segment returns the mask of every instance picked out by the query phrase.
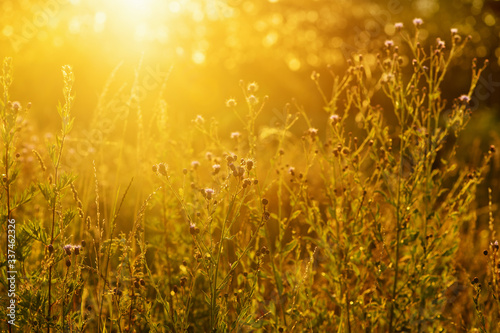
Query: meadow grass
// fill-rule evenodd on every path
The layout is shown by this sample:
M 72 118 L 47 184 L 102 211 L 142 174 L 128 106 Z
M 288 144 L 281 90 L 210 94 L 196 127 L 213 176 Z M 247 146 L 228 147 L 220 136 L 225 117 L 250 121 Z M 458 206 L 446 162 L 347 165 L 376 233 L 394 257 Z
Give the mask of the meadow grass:
M 161 92 L 149 118 L 145 114 L 138 97 L 138 76 L 130 87 L 110 93 L 111 77 L 101 96 L 91 128 L 100 129 L 98 138 L 86 141 L 89 154 L 79 159 L 72 155 L 81 142 L 73 135 L 74 76 L 70 65 L 62 68 L 64 102 L 57 108 L 61 121 L 61 131 L 42 144 L 26 121 L 30 106 L 23 106 L 8 94 L 13 79 L 11 59 L 5 58 L 0 83 L 2 87 L 2 222 L 6 231 L 8 220 L 16 219 L 17 329 L 7 325 L 7 274 L 2 269 L 2 330 L 43 332 L 238 332 L 242 331 L 313 332 L 499 332 L 500 289 L 498 253 L 490 188 L 488 244 L 478 242 L 476 198 L 496 150 L 493 144 L 477 165 L 467 164 L 457 158 L 458 140 L 472 115 L 470 101 L 479 78 L 487 64 L 472 63 L 471 82 L 451 101 L 443 100 L 441 90 L 453 60 L 460 55 L 468 40 L 453 30 L 449 36 L 425 47 L 418 40 L 420 21 L 415 21 L 410 33 L 397 24 L 403 46 L 387 40 L 373 67 L 360 55 L 353 55 L 345 74 L 339 76 L 331 71 L 332 92 L 322 90 L 324 78 L 315 72 L 310 76 L 324 102 L 320 123 L 313 123 L 308 108 L 295 100 L 284 107 L 285 117 L 278 123 L 263 127 L 258 119 L 266 117 L 266 96 L 261 96 L 257 82 L 241 82 L 242 94 L 225 102 L 238 130 L 221 134 L 216 121 L 199 115 L 189 124 L 175 124 L 170 121 L 171 112 Z M 469 262 L 484 259 L 482 271 Z M 382 98 L 389 103 L 385 109 L 373 102 Z M 2 256 L 3 266 L 7 266 L 7 255 Z M 301 135 L 296 128 L 307 128 Z M 3 248 L 8 251 L 8 237 Z

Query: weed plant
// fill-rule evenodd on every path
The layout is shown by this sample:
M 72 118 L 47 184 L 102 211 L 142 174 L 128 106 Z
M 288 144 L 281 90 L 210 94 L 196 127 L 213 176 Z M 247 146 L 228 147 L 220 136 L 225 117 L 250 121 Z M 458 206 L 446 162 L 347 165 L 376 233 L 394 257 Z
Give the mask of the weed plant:
M 354 55 L 344 76 L 331 72 L 332 92 L 323 91 L 322 77 L 314 71 L 311 78 L 324 102 L 322 122 L 315 125 L 308 115 L 311 110 L 295 101 L 285 107 L 286 119 L 272 127 L 259 126 L 258 117 L 265 118 L 267 96 L 260 96 L 257 83 L 241 83 L 242 95 L 225 103 L 238 122 L 233 133 L 219 133 L 216 119 L 205 120 L 201 114 L 185 127 L 170 122 L 170 111 L 162 92 L 159 96 L 151 118 L 146 118 L 138 98 L 139 67 L 133 85 L 110 93 L 111 78 L 100 99 L 92 128 L 104 128 L 99 139 L 88 141 L 91 153 L 76 164 L 71 155 L 80 141 L 72 136 L 73 74 L 71 67 L 63 66 L 63 104 L 58 107 L 62 130 L 44 146 L 24 119 L 29 108 L 12 101 L 8 91 L 13 79 L 11 60 L 5 58 L 1 77 L 2 159 L 1 225 L 14 218 L 17 222 L 17 329 L 6 324 L 6 292 L 2 293 L 1 317 L 6 331 L 23 330 L 37 332 L 240 332 L 245 331 L 376 332 L 499 331 L 499 262 L 492 203 L 490 198 L 489 248 L 480 254 L 481 244 L 476 244 L 476 195 L 496 148 L 492 145 L 478 165 L 466 165 L 457 158 L 457 139 L 472 116 L 470 101 L 479 78 L 487 65 L 473 61 L 471 83 L 451 101 L 442 99 L 441 88 L 454 60 L 469 41 L 452 28 L 451 36 L 424 47 L 419 38 L 420 19 L 415 19 L 410 34 L 398 22 L 399 39 L 386 41 L 373 66 L 361 55 Z M 488 259 L 485 272 L 475 272 L 467 262 L 473 252 Z M 373 101 L 385 98 L 392 106 L 384 110 Z M 2 289 L 7 290 L 6 274 L 2 269 Z M 302 135 L 295 135 L 298 125 L 308 128 Z M 130 141 L 131 127 L 136 136 Z

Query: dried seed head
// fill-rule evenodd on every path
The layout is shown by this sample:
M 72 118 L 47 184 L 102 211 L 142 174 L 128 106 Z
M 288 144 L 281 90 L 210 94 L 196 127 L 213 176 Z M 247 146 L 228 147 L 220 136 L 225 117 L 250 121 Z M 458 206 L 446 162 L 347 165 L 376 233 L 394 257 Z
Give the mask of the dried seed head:
M 259 88 L 257 83 L 256 82 L 252 82 L 248 84 L 247 89 L 251 94 L 255 93 L 258 89 Z
M 85 240 L 81 240 L 81 246 L 84 247 L 86 246 L 86 241 Z
M 252 159 L 251 161 L 250 159 L 246 161 L 246 168 L 249 172 L 253 167 L 254 163 Z
M 72 266 L 71 265 L 71 261 L 68 257 L 68 259 L 66 259 L 65 265 L 68 267 Z
M 262 201 L 261 201 L 264 206 L 268 205 L 269 202 L 268 199 L 264 198 L 263 197 Z
M 158 171 L 161 175 L 166 176 L 167 176 L 167 166 L 163 163 L 159 163 L 158 166 Z
M 49 252 L 49 253 L 53 253 L 54 249 L 53 245 L 51 244 L 50 243 L 47 247 L 47 248 Z
M 80 254 L 81 246 L 77 245 L 79 246 L 74 246 L 73 249 L 75 255 L 79 255 Z
M 226 101 L 226 106 L 232 108 L 236 107 L 237 104 L 235 99 L 233 98 L 231 98 Z
M 247 100 L 250 105 L 256 105 L 258 102 L 258 100 L 256 96 L 252 95 L 250 95 L 247 99 Z

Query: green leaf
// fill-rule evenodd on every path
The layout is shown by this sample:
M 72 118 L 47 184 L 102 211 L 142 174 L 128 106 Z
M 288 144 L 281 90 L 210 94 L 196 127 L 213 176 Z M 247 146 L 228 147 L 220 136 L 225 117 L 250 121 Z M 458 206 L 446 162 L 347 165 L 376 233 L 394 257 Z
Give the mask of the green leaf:
M 282 251 L 283 255 L 284 256 L 285 256 L 296 247 L 298 243 L 297 239 L 294 239 L 286 245 L 285 246 Z

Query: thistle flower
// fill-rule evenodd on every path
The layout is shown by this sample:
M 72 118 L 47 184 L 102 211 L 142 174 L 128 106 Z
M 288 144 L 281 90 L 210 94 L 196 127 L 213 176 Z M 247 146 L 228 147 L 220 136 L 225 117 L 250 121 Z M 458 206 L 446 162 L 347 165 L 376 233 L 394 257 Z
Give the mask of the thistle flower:
M 231 139 L 239 139 L 240 135 L 240 133 L 238 132 L 232 132 L 231 135 Z
M 195 170 L 199 167 L 200 163 L 199 162 L 195 160 L 196 161 L 192 161 L 191 163 L 191 167 Z
M 450 29 L 452 36 L 456 35 L 458 32 L 459 31 L 455 28 L 451 28 L 453 29 Z
M 397 31 L 399 31 L 397 32 L 401 31 L 402 27 L 403 29 L 403 23 L 401 22 L 397 22 L 397 24 L 396 22 L 394 26 L 396 30 Z
M 464 94 L 465 95 L 461 95 L 459 98 L 460 102 L 465 103 L 469 103 L 470 99 L 469 96 Z
M 385 46 L 389 49 L 393 47 L 394 46 L 394 42 L 391 40 L 386 40 L 384 44 L 385 44 Z
M 71 255 L 72 245 L 71 245 L 68 244 L 64 246 L 63 249 L 65 251 L 67 255 Z
M 318 133 L 318 129 L 314 128 L 309 128 L 308 131 L 308 133 L 311 137 L 312 138 L 314 139 L 317 135 Z
M 208 200 L 211 200 L 213 195 L 215 194 L 215 191 L 214 190 L 210 188 L 206 188 L 205 191 L 205 195 Z
M 413 18 L 413 23 L 417 28 L 421 26 L 423 24 L 423 20 L 420 18 L 415 18 L 414 20 Z
M 329 118 L 332 124 L 337 123 L 339 120 L 340 122 L 340 116 L 336 114 L 334 114 L 329 117 Z
M 215 164 L 212 166 L 213 172 L 214 175 L 218 174 L 221 168 L 220 164 Z

